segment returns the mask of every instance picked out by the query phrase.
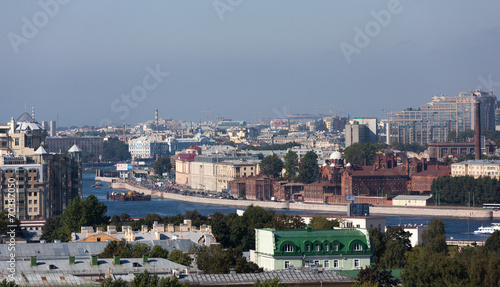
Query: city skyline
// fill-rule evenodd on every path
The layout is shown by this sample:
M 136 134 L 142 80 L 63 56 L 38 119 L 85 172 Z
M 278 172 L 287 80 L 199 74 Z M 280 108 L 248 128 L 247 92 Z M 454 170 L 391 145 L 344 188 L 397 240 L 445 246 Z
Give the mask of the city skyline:
M 343 116 L 384 116 L 383 109 L 398 111 L 430 102 L 433 96 L 441 93 L 453 96 L 479 88 L 486 91 L 500 87 L 497 70 L 500 59 L 495 48 L 499 42 L 500 19 L 496 16 L 500 3 L 493 1 L 474 3 L 458 0 L 451 6 L 443 1 L 380 1 L 357 3 L 320 1 L 313 4 L 296 1 L 234 1 L 218 0 L 201 3 L 167 2 L 151 2 L 143 6 L 131 1 L 96 3 L 55 0 L 43 0 L 36 2 L 5 2 L 0 4 L 0 51 L 0 79 L 0 93 L 5 104 L 0 107 L 0 122 L 5 123 L 35 106 L 37 120 L 55 121 L 59 113 L 59 126 L 99 125 L 108 121 L 115 123 L 136 123 L 154 119 L 154 109 L 159 108 L 159 116 L 189 121 L 205 120 L 207 116 L 201 111 L 214 110 L 214 115 L 251 122 L 257 117 L 281 116 L 288 106 L 290 113 L 338 113 Z

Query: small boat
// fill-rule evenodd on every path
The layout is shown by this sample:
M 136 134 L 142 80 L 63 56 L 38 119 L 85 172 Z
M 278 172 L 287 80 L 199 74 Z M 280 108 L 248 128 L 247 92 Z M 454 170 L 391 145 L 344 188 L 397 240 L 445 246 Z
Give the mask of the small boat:
M 96 182 L 94 186 L 96 189 L 100 189 L 102 186 L 102 184 L 100 182 Z
M 476 234 L 491 234 L 496 231 L 499 230 L 500 232 L 500 223 L 492 223 L 492 226 L 488 227 L 484 227 L 482 226 L 478 228 L 479 229 L 473 232 Z

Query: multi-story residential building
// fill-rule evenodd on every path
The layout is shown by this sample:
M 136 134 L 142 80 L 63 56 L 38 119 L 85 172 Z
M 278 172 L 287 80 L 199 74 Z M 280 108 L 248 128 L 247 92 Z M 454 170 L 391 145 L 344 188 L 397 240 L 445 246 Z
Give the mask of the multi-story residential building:
M 19 219 L 46 219 L 60 214 L 76 196 L 82 198 L 81 150 L 75 145 L 64 153 L 47 153 L 41 144 L 45 142 L 46 131 L 25 112 L 17 121 L 12 120 L 8 125 L 0 126 L 0 140 L 2 144 L 0 158 L 0 193 L 2 210 L 7 209 L 14 212 Z
M 357 270 L 366 267 L 370 265 L 372 252 L 368 229 L 348 229 L 338 228 L 326 230 L 313 230 L 309 225 L 306 229 L 298 230 L 282 230 L 278 231 L 274 229 L 255 229 L 256 234 L 255 238 L 256 246 L 255 250 L 251 250 L 250 259 L 260 267 L 267 271 L 287 269 L 291 267 L 321 266 L 327 270 Z
M 77 136 L 57 136 L 53 137 L 47 137 L 46 140 L 47 152 L 60 152 L 69 150 L 75 144 L 81 149 L 83 153 L 88 153 L 96 157 L 102 156 L 103 152 L 103 138 L 98 136 L 85 136 L 81 137 Z
M 482 91 L 474 91 L 472 92 L 462 92 L 457 96 L 448 96 L 444 95 L 434 96 L 431 102 L 416 109 L 409 108 L 390 117 L 388 125 L 388 135 L 390 143 L 394 142 L 427 144 L 431 142 L 445 142 L 450 131 L 461 132 L 474 129 L 475 123 L 475 119 L 474 102 L 480 101 L 481 125 L 482 130 L 495 130 L 495 118 L 496 96 L 491 93 L 487 93 Z
M 155 159 L 158 157 L 167 156 L 176 151 L 172 149 L 171 143 L 167 141 L 156 141 L 152 139 L 145 137 L 141 137 L 129 141 L 129 151 L 131 154 L 132 159 Z
M 451 165 L 451 177 L 464 176 L 473 176 L 474 178 L 485 177 L 489 177 L 493 178 L 500 179 L 500 160 L 469 160 L 460 162 Z
M 231 157 L 223 155 L 202 156 L 194 154 L 179 154 L 175 164 L 176 172 L 176 182 L 180 184 L 184 184 L 193 188 L 220 192 L 225 189 L 228 189 L 228 183 L 237 178 L 257 175 L 259 172 L 259 166 L 260 160 L 249 157 Z
M 355 143 L 366 143 L 368 142 L 373 143 L 377 142 L 378 138 L 378 131 L 377 118 L 373 117 L 358 117 L 349 121 L 345 126 L 345 146 L 347 147 Z

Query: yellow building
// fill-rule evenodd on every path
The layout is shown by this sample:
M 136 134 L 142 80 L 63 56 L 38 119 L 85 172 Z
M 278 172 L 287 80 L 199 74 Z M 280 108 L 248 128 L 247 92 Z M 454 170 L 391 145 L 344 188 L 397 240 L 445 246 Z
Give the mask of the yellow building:
M 456 163 L 451 165 L 451 177 L 464 176 L 473 176 L 474 178 L 485 177 L 489 177 L 493 178 L 500 179 L 500 160 L 470 160 Z

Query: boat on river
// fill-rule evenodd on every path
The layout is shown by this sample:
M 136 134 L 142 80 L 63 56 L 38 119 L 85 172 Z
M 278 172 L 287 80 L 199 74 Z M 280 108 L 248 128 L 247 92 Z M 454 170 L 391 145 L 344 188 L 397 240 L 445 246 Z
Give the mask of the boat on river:
M 476 234 L 491 234 L 496 231 L 499 230 L 500 232 L 500 223 L 492 223 L 492 226 L 488 227 L 486 227 L 482 226 L 478 228 L 479 229 L 473 232 Z

